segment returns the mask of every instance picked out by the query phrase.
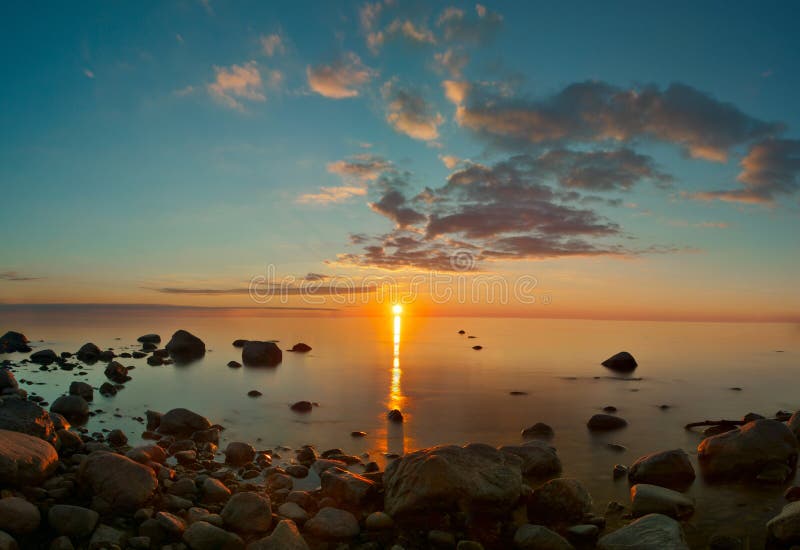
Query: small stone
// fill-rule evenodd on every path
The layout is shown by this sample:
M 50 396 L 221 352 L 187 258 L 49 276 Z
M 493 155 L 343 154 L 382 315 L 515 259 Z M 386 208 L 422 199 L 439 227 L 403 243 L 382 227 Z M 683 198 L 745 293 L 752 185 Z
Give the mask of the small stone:
M 331 507 L 324 507 L 312 518 L 306 522 L 305 528 L 308 532 L 317 537 L 324 540 L 346 540 L 355 537 L 360 531 L 358 522 L 351 512 Z
M 379 510 L 368 515 L 365 521 L 365 526 L 367 530 L 374 531 L 388 530 L 394 527 L 394 520 L 387 514 Z
M 22 498 L 16 497 L 0 498 L 0 531 L 5 531 L 13 535 L 23 535 L 35 532 L 38 528 L 41 521 L 41 517 L 39 509 L 33 504 Z
M 539 422 L 527 428 L 522 431 L 522 438 L 534 438 L 549 439 L 554 437 L 554 432 L 553 428 L 546 424 Z
M 308 401 L 298 401 L 290 406 L 291 410 L 302 413 L 306 413 L 311 411 L 313 407 L 312 403 Z
M 259 397 L 263 395 L 262 392 L 261 392 L 257 390 L 251 390 L 246 394 L 250 397 Z

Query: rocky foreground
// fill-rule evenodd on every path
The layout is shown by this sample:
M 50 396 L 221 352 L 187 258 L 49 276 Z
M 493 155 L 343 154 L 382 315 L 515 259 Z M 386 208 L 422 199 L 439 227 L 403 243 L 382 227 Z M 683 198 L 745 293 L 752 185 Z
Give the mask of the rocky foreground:
M 629 466 L 617 465 L 613 474 L 630 482 L 630 502 L 610 502 L 603 516 L 593 515 L 594 500 L 580 480 L 560 477 L 562 466 L 556 450 L 548 442 L 554 431 L 540 423 L 523 431 L 526 443 L 497 448 L 483 444 L 433 447 L 395 458 L 382 473 L 377 464 L 333 448 L 320 453 L 310 445 L 297 449 L 257 449 L 246 442 L 229 442 L 223 451 L 218 448 L 223 427 L 188 409 L 142 412 L 146 428 L 141 438 L 152 443 L 132 447 L 122 430 L 92 433 L 79 425 L 89 414 L 95 388 L 85 382 L 73 381 L 68 393 L 50 404 L 20 388 L 9 360 L 0 371 L 0 550 L 20 548 L 79 549 L 320 549 L 419 549 L 423 548 L 492 549 L 688 549 L 681 522 L 693 514 L 695 502 L 683 493 L 696 479 L 695 469 L 684 450 L 656 450 Z M 713 423 L 697 450 L 702 477 L 721 483 L 786 483 L 794 477 L 797 460 L 800 413 L 769 419 L 751 416 L 740 421 Z M 112 396 L 131 379 L 129 369 L 115 360 L 115 354 L 88 343 L 74 354 L 39 350 L 21 362 L 66 369 L 103 362 L 108 380 L 98 391 Z M 190 360 L 206 352 L 201 339 L 179 330 L 162 351 L 156 334 L 139 338 L 149 364 Z M 800 543 L 800 487 L 790 487 L 784 510 L 764 526 L 770 547 L 787 548 Z M 237 341 L 246 364 L 273 365 L 280 361 L 281 351 L 274 343 Z M 616 430 L 627 423 L 611 409 L 588 420 L 589 430 Z M 27 338 L 16 332 L 0 337 L 0 352 L 31 353 Z M 637 366 L 629 353 L 608 359 L 606 367 L 630 373 Z M 721 536 L 707 542 L 710 548 L 745 548 L 742 541 Z M 317 475 L 320 487 L 310 491 L 294 490 L 295 481 Z M 402 422 L 401 411 L 390 411 L 391 421 Z M 289 351 L 306 352 L 311 348 L 299 344 Z

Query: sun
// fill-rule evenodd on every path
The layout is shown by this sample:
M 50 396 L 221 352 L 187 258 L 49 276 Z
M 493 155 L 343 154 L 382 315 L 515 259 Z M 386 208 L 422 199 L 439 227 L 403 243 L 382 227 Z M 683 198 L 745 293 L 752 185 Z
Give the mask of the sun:
M 394 304 L 392 307 L 392 313 L 396 315 L 397 315 L 401 314 L 403 310 L 402 305 L 398 304 Z

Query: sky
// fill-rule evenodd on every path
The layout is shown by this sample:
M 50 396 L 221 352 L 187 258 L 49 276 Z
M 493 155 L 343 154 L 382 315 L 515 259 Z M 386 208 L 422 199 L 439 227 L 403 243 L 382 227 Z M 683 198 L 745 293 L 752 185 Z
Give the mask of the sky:
M 528 2 L 266 2 L 181 0 L 160 2 L 4 3 L 0 8 L 3 84 L 0 105 L 0 227 L 5 240 L 0 263 L 0 304 L 105 303 L 256 307 L 332 307 L 345 312 L 364 312 L 399 299 L 420 313 L 647 319 L 800 321 L 797 275 L 800 265 L 800 39 L 795 28 L 800 8 L 795 2 L 738 3 Z M 387 280 L 397 293 L 386 297 Z

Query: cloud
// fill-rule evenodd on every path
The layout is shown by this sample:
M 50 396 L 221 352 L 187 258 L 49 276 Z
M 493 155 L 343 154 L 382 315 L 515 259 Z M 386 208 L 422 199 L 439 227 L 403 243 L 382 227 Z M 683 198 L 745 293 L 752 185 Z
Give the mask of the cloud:
M 439 137 L 438 128 L 444 121 L 444 117 L 417 92 L 400 87 L 396 81 L 390 80 L 385 83 L 382 89 L 382 95 L 387 104 L 387 121 L 397 131 L 405 134 L 412 138 L 427 141 L 435 140 Z
M 458 157 L 451 155 L 439 155 L 439 158 L 445 166 L 447 168 L 451 170 L 455 168 L 461 161 Z
M 85 68 L 83 69 L 83 73 L 87 78 L 92 79 L 96 78 L 95 77 L 95 75 L 93 71 L 87 68 Z
M 395 189 L 390 189 L 384 193 L 380 200 L 369 204 L 370 208 L 374 211 L 394 221 L 397 226 L 403 228 L 423 222 L 426 219 L 424 215 L 407 206 L 407 199 L 401 192 Z
M 155 288 L 143 287 L 147 290 L 165 294 L 186 295 L 204 295 L 208 296 L 231 295 L 250 295 L 254 293 L 260 297 L 275 296 L 309 296 L 358 294 L 375 292 L 376 288 L 372 286 L 363 286 L 341 285 L 334 282 L 328 285 L 310 284 L 300 284 L 295 287 L 277 283 L 273 285 L 264 284 L 253 287 L 221 288 L 196 288 L 174 287 L 161 287 Z M 318 309 L 309 307 L 303 309 Z
M 174 95 L 180 97 L 185 97 L 190 95 L 194 93 L 195 92 L 195 88 L 191 85 L 187 85 L 186 87 L 172 91 Z
M 42 279 L 42 277 L 35 277 L 22 274 L 16 271 L 4 271 L 0 273 L 0 280 L 4 281 L 17 282 L 24 282 L 37 281 Z
M 351 198 L 367 195 L 367 184 L 375 181 L 384 173 L 393 170 L 392 164 L 381 157 L 369 154 L 359 154 L 345 160 L 341 160 L 329 163 L 326 168 L 329 173 L 339 176 L 345 185 L 321 187 L 319 193 L 302 194 L 296 201 L 302 204 L 326 204 L 343 202 Z
M 435 61 L 440 68 L 449 73 L 452 78 L 461 78 L 464 69 L 469 62 L 469 55 L 462 51 L 452 48 L 448 48 L 447 50 L 435 54 L 434 57 Z
M 367 2 L 363 4 L 359 11 L 359 18 L 362 28 L 367 31 L 371 30 L 376 26 L 383 8 L 383 4 L 379 1 L 377 2 Z
M 726 222 L 702 222 L 694 225 L 695 227 L 706 228 L 727 229 L 731 225 Z
M 444 40 L 464 44 L 483 44 L 493 39 L 502 27 L 503 21 L 502 15 L 488 10 L 485 6 L 477 4 L 474 14 L 455 7 L 444 8 L 436 24 L 442 29 Z
M 450 81 L 444 84 L 447 97 L 457 106 L 456 119 L 459 124 L 498 146 L 519 150 L 533 146 L 545 146 L 565 143 L 624 142 L 646 139 L 675 144 L 695 158 L 724 162 L 732 148 L 781 132 L 784 128 L 782 124 L 762 121 L 749 116 L 730 103 L 722 102 L 707 94 L 681 83 L 675 83 L 662 90 L 656 85 L 625 89 L 598 81 L 589 81 L 570 85 L 551 96 L 536 100 L 508 98 L 485 92 L 467 84 Z
M 387 27 L 384 32 L 384 36 L 389 37 L 400 36 L 412 42 L 420 44 L 435 44 L 436 40 L 432 32 L 423 25 L 416 24 L 409 20 L 394 19 Z
M 242 65 L 232 65 L 228 67 L 214 67 L 215 73 L 215 80 L 207 86 L 208 91 L 212 98 L 223 105 L 241 111 L 246 110 L 241 100 L 261 102 L 266 100 L 263 90 L 261 76 L 256 61 L 250 61 Z
M 367 191 L 365 187 L 347 186 L 333 186 L 329 187 L 321 187 L 319 193 L 304 194 L 297 198 L 297 202 L 303 204 L 326 204 L 343 202 L 353 197 L 366 195 Z
M 800 140 L 788 139 L 769 139 L 753 145 L 740 163 L 742 170 L 737 178 L 744 188 L 728 191 L 715 191 L 695 193 L 690 197 L 701 200 L 719 200 L 729 202 L 773 204 L 779 195 L 791 195 L 800 190 Z
M 273 33 L 260 38 L 262 49 L 266 56 L 271 57 L 285 53 L 285 49 L 286 49 L 284 41 L 282 37 L 279 33 Z
M 374 75 L 374 71 L 362 63 L 357 54 L 351 52 L 345 55 L 330 65 L 307 66 L 307 77 L 310 88 L 315 92 L 325 97 L 339 99 L 355 97 L 359 95 L 359 89 L 371 80 Z

